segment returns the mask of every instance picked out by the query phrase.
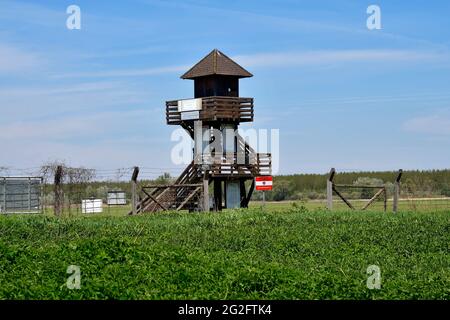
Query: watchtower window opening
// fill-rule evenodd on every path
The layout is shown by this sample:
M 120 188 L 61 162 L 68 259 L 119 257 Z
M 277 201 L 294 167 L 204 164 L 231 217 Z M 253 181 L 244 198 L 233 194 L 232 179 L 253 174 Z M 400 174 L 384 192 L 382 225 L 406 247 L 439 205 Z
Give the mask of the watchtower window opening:
M 239 97 L 239 79 L 233 76 L 213 75 L 211 76 L 206 76 L 194 79 L 194 91 L 195 98 L 198 98 L 214 96 L 222 96 Z

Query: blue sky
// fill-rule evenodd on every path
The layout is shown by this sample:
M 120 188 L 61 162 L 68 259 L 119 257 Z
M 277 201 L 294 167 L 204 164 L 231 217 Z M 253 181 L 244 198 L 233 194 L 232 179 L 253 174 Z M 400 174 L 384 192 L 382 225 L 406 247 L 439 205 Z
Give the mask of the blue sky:
M 218 48 L 254 74 L 253 78 L 241 80 L 241 96 L 255 97 L 255 122 L 243 128 L 280 129 L 280 173 L 327 172 L 331 166 L 341 170 L 381 170 L 450 168 L 450 1 L 373 1 L 351 0 L 329 1 L 266 1 L 262 0 L 218 1 L 189 0 L 185 1 L 136 0 L 132 1 L 0 1 L 0 165 L 15 168 L 34 168 L 49 160 L 64 160 L 71 164 L 108 170 L 138 165 L 149 168 L 148 175 L 156 174 L 163 170 L 177 174 L 181 169 L 171 163 L 170 152 L 175 143 L 169 140 L 174 127 L 165 125 L 165 100 L 193 97 L 193 81 L 179 79 L 180 75 L 214 48 Z M 382 30 L 367 30 L 367 6 L 377 4 L 381 8 Z M 81 30 L 68 30 L 66 8 L 74 3 L 81 8 Z

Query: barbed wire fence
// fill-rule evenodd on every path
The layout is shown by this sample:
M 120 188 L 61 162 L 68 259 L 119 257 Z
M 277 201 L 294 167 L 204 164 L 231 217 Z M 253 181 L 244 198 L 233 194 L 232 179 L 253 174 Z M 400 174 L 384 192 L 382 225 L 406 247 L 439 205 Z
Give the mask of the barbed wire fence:
M 153 186 L 173 184 L 184 168 L 172 167 L 139 167 L 139 180 L 133 185 L 132 177 L 135 167 L 126 167 L 113 169 L 73 167 L 61 162 L 53 162 L 37 167 L 19 168 L 0 166 L 0 212 L 23 213 L 42 213 L 52 215 L 74 215 L 96 213 L 104 213 L 125 215 L 133 211 L 132 203 L 137 204 L 156 188 Z M 448 176 L 443 176 L 439 179 L 431 179 L 410 171 L 399 174 L 392 173 L 390 177 L 385 179 L 362 176 L 347 184 L 339 183 L 339 174 L 333 190 L 333 184 L 327 187 L 326 200 L 318 200 L 320 206 L 327 206 L 335 210 L 365 210 L 395 212 L 415 211 L 420 212 L 450 210 L 450 180 Z M 163 197 L 158 202 L 162 205 L 161 209 L 176 209 L 180 207 L 189 193 L 184 194 L 175 186 L 166 193 L 174 192 L 181 195 L 166 202 Z M 56 180 L 58 167 L 61 167 L 58 184 Z M 309 200 L 313 206 L 314 200 Z M 277 188 L 276 182 L 273 189 Z
M 404 172 L 401 170 L 389 181 L 384 181 L 378 178 L 371 178 L 362 176 L 351 184 L 343 184 L 335 183 L 334 178 L 336 171 L 332 168 L 327 180 L 327 205 L 328 209 L 344 210 L 364 210 L 394 212 L 421 212 L 450 210 L 450 179 L 443 178 L 439 181 L 423 178 L 411 171 Z
M 130 211 L 132 199 L 132 187 L 131 176 L 135 167 L 126 167 L 114 169 L 96 168 L 72 167 L 62 162 L 50 162 L 41 166 L 26 168 L 0 167 L 0 202 L 4 199 L 11 199 L 11 206 L 18 206 L 29 197 L 25 193 L 15 200 L 10 193 L 12 186 L 11 181 L 4 188 L 1 181 L 6 181 L 6 177 L 19 177 L 25 181 L 30 177 L 37 177 L 41 178 L 39 197 L 39 210 L 34 211 L 50 215 L 74 215 L 105 212 L 112 214 L 125 215 Z M 140 167 L 139 183 L 157 184 L 172 183 L 175 177 L 182 172 L 182 168 L 166 167 Z M 38 201 L 33 198 L 32 203 Z M 0 205 L 0 213 L 2 208 Z

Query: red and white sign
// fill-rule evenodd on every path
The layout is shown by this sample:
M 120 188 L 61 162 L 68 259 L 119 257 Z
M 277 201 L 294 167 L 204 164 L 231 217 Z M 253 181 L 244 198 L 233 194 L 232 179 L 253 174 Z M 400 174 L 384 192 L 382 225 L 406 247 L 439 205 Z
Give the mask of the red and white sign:
M 260 177 L 255 177 L 255 182 L 256 190 L 263 191 L 268 191 L 272 190 L 273 180 L 272 176 L 258 176 Z

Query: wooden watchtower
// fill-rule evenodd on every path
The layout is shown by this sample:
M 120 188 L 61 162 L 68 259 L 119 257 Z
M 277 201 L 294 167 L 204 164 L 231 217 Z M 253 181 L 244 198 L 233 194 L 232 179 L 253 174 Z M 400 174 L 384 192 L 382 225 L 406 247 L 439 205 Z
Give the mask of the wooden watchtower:
M 238 125 L 242 122 L 252 122 L 254 114 L 253 109 L 253 98 L 247 98 L 239 97 L 239 80 L 253 75 L 217 49 L 214 49 L 184 74 L 180 78 L 194 80 L 194 99 L 188 99 L 166 101 L 166 120 L 168 125 L 181 125 L 194 140 L 194 153 L 193 160 L 173 185 L 158 188 L 151 196 L 144 198 L 139 206 L 142 211 L 156 211 L 164 209 L 172 209 L 179 210 L 183 209 L 207 211 L 211 208 L 218 210 L 225 208 L 243 208 L 247 207 L 254 189 L 254 176 L 271 175 L 271 155 L 267 153 L 261 154 L 256 152 L 237 132 Z M 213 192 L 211 197 L 209 190 L 210 185 Z

